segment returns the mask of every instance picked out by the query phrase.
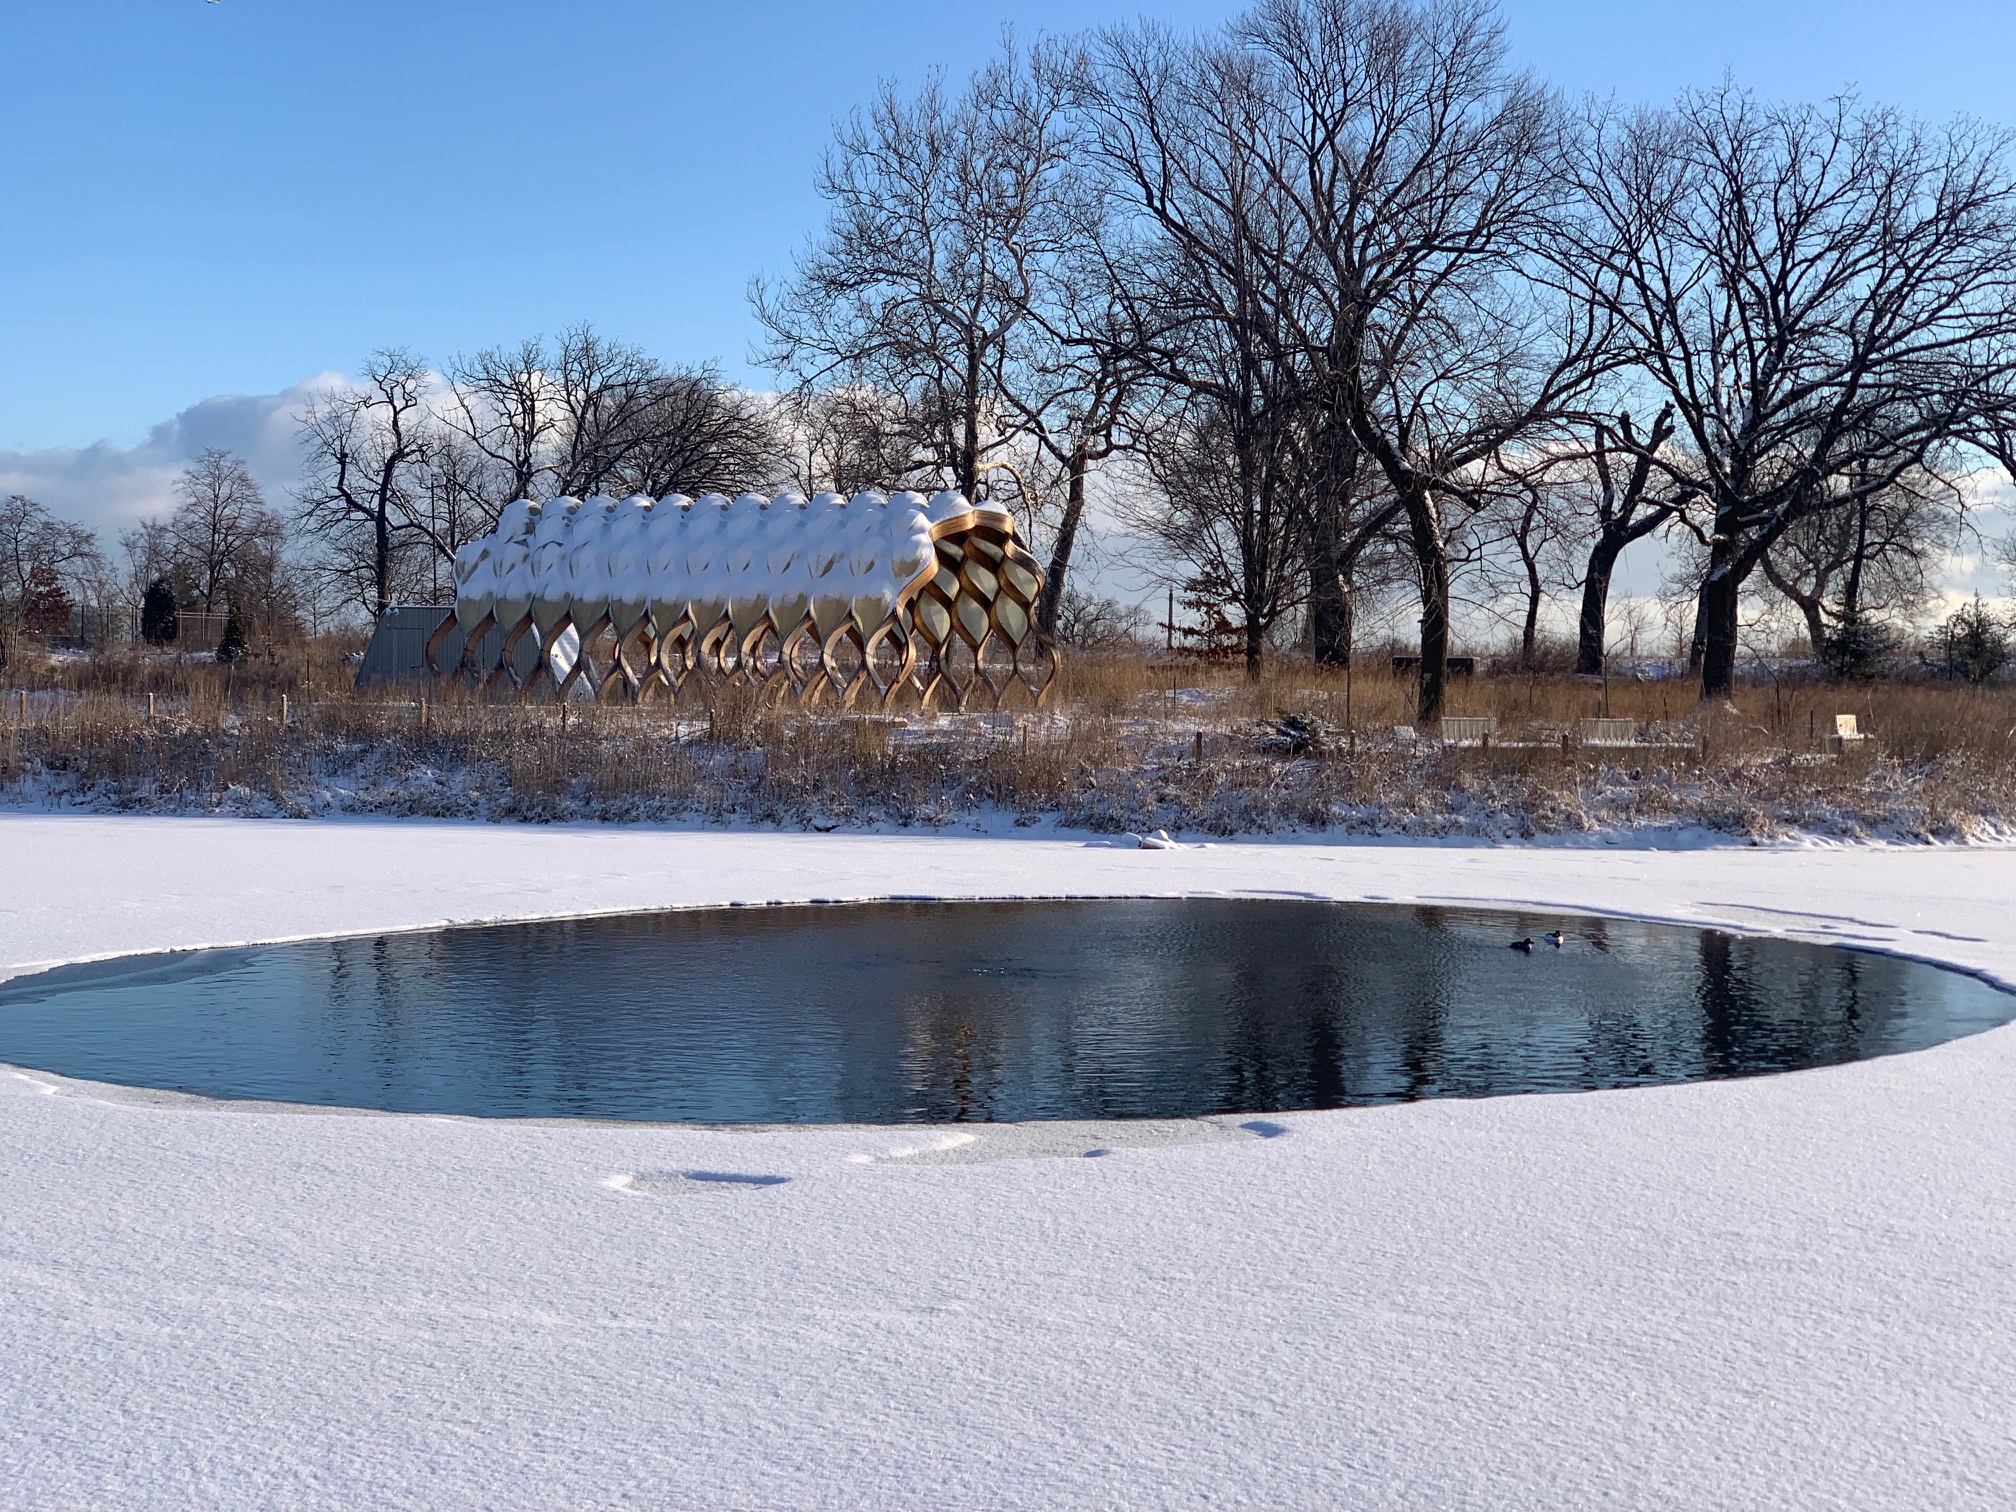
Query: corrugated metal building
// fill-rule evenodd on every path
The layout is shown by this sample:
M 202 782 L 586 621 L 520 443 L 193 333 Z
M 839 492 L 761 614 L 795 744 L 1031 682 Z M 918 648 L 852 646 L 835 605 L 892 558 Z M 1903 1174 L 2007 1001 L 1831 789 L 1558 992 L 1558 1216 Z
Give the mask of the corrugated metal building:
M 448 605 L 397 605 L 389 607 L 378 619 L 355 682 L 360 689 L 376 683 L 393 682 L 426 676 L 426 644 L 452 610 Z M 514 666 L 521 679 L 530 676 L 538 661 L 538 635 L 529 632 L 521 638 L 514 652 Z M 478 666 L 494 667 L 501 651 L 503 631 L 492 627 L 478 643 L 474 660 Z M 465 633 L 459 625 L 450 630 L 439 653 L 439 664 L 445 671 L 458 665 L 464 648 Z M 571 665 L 573 649 L 571 629 L 561 637 L 566 646 L 556 646 L 556 654 L 564 649 Z

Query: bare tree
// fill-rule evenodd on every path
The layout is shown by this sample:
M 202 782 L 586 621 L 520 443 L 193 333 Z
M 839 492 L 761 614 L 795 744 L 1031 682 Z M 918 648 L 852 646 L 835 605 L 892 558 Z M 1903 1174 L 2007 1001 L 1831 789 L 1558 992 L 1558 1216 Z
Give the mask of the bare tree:
M 1665 483 L 1664 475 L 1655 475 L 1651 460 L 1670 442 L 1673 431 L 1672 410 L 1667 406 L 1658 412 L 1649 430 L 1641 438 L 1628 413 L 1595 422 L 1588 456 L 1589 476 L 1580 481 L 1593 495 L 1583 516 L 1593 528 L 1581 581 L 1582 594 L 1578 626 L 1576 672 L 1583 675 L 1600 675 L 1605 668 L 1609 592 L 1617 563 L 1627 547 L 1667 526 L 1680 516 L 1690 495 L 1684 487 L 1663 498 L 1655 496 L 1654 483 Z
M 655 394 L 634 420 L 636 435 L 621 448 L 621 458 L 603 480 L 604 490 L 659 495 L 675 493 L 737 492 L 772 480 L 784 471 L 784 434 L 775 406 L 723 381 L 711 366 L 662 370 L 657 378 Z
M 556 446 L 549 468 L 555 495 L 586 497 L 623 488 L 625 477 L 643 461 L 660 436 L 653 414 L 667 394 L 668 375 L 662 364 L 635 346 L 606 338 L 585 325 L 564 332 L 552 356 L 546 401 L 559 415 L 553 433 Z
M 639 349 L 579 325 L 565 332 L 551 351 L 538 339 L 484 351 L 453 364 L 450 389 L 441 406 L 444 427 L 481 458 L 481 466 L 463 470 L 479 480 L 490 519 L 504 504 L 516 498 L 613 492 L 690 493 L 737 490 L 768 481 L 784 463 L 784 438 L 774 406 L 723 381 L 713 366 L 669 367 Z
M 1406 521 L 1422 598 L 1420 719 L 1441 715 L 1449 640 L 1450 559 L 1445 508 L 1480 508 L 1497 460 L 1523 445 L 1539 445 L 1568 422 L 1607 358 L 1606 318 L 1598 307 L 1528 276 L 1561 202 L 1561 112 L 1546 89 L 1508 68 L 1502 24 L 1485 0 L 1264 0 L 1219 41 L 1191 42 L 1150 26 L 1104 34 L 1086 100 L 1110 182 L 1184 270 L 1209 270 L 1187 286 L 1217 293 L 1208 308 L 1193 300 L 1194 318 L 1227 324 L 1271 369 L 1286 376 L 1278 398 L 1310 411 L 1307 511 L 1323 568 L 1315 576 L 1319 619 L 1341 622 L 1344 584 L 1329 563 L 1344 559 L 1347 534 L 1375 538 L 1384 509 Z M 1372 516 L 1347 533 L 1341 512 L 1354 497 L 1374 504 Z M 1171 343 L 1166 377 L 1184 380 L 1180 348 Z M 1357 493 L 1366 467 L 1380 478 L 1376 493 Z
M 1138 652 L 1145 647 L 1150 617 L 1145 606 L 1124 604 L 1112 597 L 1088 595 L 1074 587 L 1065 591 L 1059 598 L 1057 638 L 1064 644 L 1083 650 L 1098 652 Z
M 1288 451 L 1271 424 L 1278 414 L 1258 397 L 1239 408 L 1213 395 L 1200 395 L 1161 428 L 1142 450 L 1143 463 L 1155 489 L 1154 498 L 1128 512 L 1136 534 L 1158 549 L 1140 566 L 1202 606 L 1235 609 L 1248 677 L 1258 676 L 1271 629 L 1303 600 L 1303 516 L 1288 505 Z
M 204 613 L 218 613 L 235 603 L 248 614 L 262 610 L 276 580 L 285 539 L 285 521 L 269 507 L 242 459 L 225 450 L 210 447 L 184 470 L 175 484 L 176 505 L 159 525 L 159 548 L 177 580 L 178 596 L 185 604 L 200 603 Z
M 746 488 L 778 477 L 786 464 L 783 432 L 772 404 L 723 381 L 713 367 L 670 368 L 642 351 L 578 325 L 550 348 L 536 339 L 457 361 L 445 382 L 410 352 L 374 353 L 357 385 L 316 402 L 304 415 L 305 479 L 298 496 L 305 529 L 322 544 L 321 570 L 373 614 L 408 593 L 440 597 L 456 550 L 494 526 L 499 511 L 514 498 L 641 492 L 657 494 Z
M 841 122 L 816 186 L 830 208 L 826 225 L 781 285 L 756 280 L 750 293 L 767 336 L 763 359 L 810 389 L 837 383 L 899 395 L 914 467 L 932 469 L 940 481 L 975 497 L 987 462 L 1015 441 L 1027 423 L 1028 404 L 1011 404 L 1001 391 L 1023 371 L 1021 345 L 1036 335 L 1029 313 L 1037 297 L 1037 268 L 1060 253 L 1072 226 L 1058 189 L 1071 161 L 1064 93 L 1055 70 L 1032 68 L 1011 50 L 954 93 L 935 75 L 911 97 L 886 84 L 869 107 Z
M 1968 464 L 1968 450 L 2016 432 L 2016 201 L 2007 131 L 1964 120 L 1936 130 L 1846 97 L 1821 107 L 1769 105 L 1728 84 L 1687 94 L 1670 110 L 1592 109 L 1576 175 L 1588 215 L 1566 223 L 1562 269 L 1620 322 L 1640 387 L 1675 416 L 1673 442 L 1631 447 L 1662 479 L 1660 493 L 1685 492 L 1703 505 L 1706 561 L 1696 608 L 1703 697 L 1725 698 L 1733 687 L 1742 586 L 1785 532 L 1810 515 L 1852 506 L 1917 472 L 1948 476 Z
M 504 473 L 481 449 L 450 424 L 428 425 L 423 455 L 414 462 L 411 485 L 395 496 L 399 511 L 396 560 L 399 596 L 419 592 L 424 577 L 426 601 L 439 603 L 447 590 L 454 555 L 463 545 L 493 530 L 505 498 Z
M 1531 276 L 1565 194 L 1561 175 L 1562 115 L 1550 91 L 1509 67 L 1503 22 L 1487 0 L 1264 0 L 1234 31 L 1266 59 L 1275 96 L 1281 195 L 1295 217 L 1294 260 L 1277 293 L 1311 362 L 1312 398 L 1340 439 L 1359 446 L 1381 475 L 1407 524 L 1422 594 L 1420 720 L 1434 720 L 1443 712 L 1449 634 L 1449 508 L 1482 509 L 1522 453 L 1558 438 L 1608 361 L 1608 322 L 1587 298 L 1567 297 Z
M 427 400 L 433 377 L 423 360 L 402 348 L 373 352 L 357 385 L 316 400 L 304 412 L 301 435 L 306 455 L 304 482 L 297 496 L 303 528 L 324 544 L 326 570 L 343 581 L 370 612 L 379 615 L 395 601 L 402 561 L 417 538 L 428 537 L 425 468 L 437 427 Z
M 452 364 L 450 401 L 444 412 L 447 424 L 482 456 L 492 477 L 485 492 L 493 510 L 511 501 L 535 497 L 548 481 L 562 415 L 550 400 L 552 360 L 541 340 L 532 337 L 512 347 L 488 348 Z
M 1555 475 L 1562 465 L 1554 459 L 1538 459 L 1515 471 L 1508 470 L 1472 521 L 1479 577 L 1488 600 L 1494 606 L 1508 601 L 1518 607 L 1519 667 L 1528 671 L 1537 669 L 1540 623 L 1550 592 L 1572 577 L 1567 558 L 1576 545 L 1579 520 L 1570 491 L 1560 486 Z
M 1962 499 L 1945 479 L 1913 475 L 1878 493 L 1856 491 L 1848 504 L 1806 515 L 1782 532 L 1760 559 L 1759 567 L 1770 588 L 1801 614 L 1815 659 L 1829 660 L 1838 634 L 1868 638 L 1870 616 L 1916 614 L 1930 597 L 1931 578 L 1943 548 L 1952 543 L 1962 530 Z
M 8 665 L 11 648 L 22 632 L 32 598 L 51 589 L 76 601 L 104 576 L 105 561 L 96 536 L 85 527 L 54 518 L 40 503 L 17 493 L 0 502 L 0 666 Z
M 1302 382 L 1265 295 L 1267 266 L 1280 261 L 1282 220 L 1267 201 L 1267 176 L 1256 160 L 1251 62 L 1235 50 L 1145 25 L 1101 34 L 1078 78 L 1078 105 L 1108 200 L 1126 208 L 1132 239 L 1114 238 L 1112 257 L 1129 271 L 1111 284 L 1124 312 L 1113 326 L 1126 334 L 1142 412 L 1134 418 L 1142 459 L 1161 496 L 1153 508 L 1131 510 L 1138 537 L 1156 544 L 1160 556 L 1142 565 L 1157 577 L 1239 611 L 1248 677 L 1258 677 L 1270 628 L 1302 598 L 1301 567 L 1305 537 L 1296 501 L 1295 398 Z
M 1035 623 L 1046 635 L 1059 633 L 1061 609 L 1087 514 L 1094 471 L 1135 445 L 1139 404 L 1152 374 L 1142 359 L 1145 333 L 1136 325 L 1144 307 L 1131 296 L 1133 246 L 1096 174 L 1088 170 L 1078 117 L 1071 110 L 1090 62 L 1082 43 L 1041 45 L 1029 55 L 1030 86 L 1007 94 L 1006 105 L 1026 111 L 1025 139 L 1055 142 L 1056 163 L 1045 186 L 1044 236 L 1011 243 L 1025 293 L 1021 338 L 998 348 L 996 387 L 1004 405 L 1020 419 L 1034 470 L 1048 476 L 1050 497 L 1028 499 L 1030 517 L 1049 532 L 1050 550 Z
M 868 489 L 927 484 L 931 480 L 917 475 L 919 469 L 910 440 L 902 396 L 863 385 L 840 384 L 800 388 L 785 396 L 782 420 L 789 457 L 785 470 L 797 488 L 809 495 L 828 489 L 849 496 Z

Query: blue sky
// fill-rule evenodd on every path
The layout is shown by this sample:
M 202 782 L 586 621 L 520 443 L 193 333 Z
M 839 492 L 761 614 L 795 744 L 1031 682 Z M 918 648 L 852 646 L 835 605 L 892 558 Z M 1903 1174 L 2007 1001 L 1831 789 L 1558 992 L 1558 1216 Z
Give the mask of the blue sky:
M 936 64 L 960 74 L 986 58 L 1008 23 L 1024 38 L 1148 14 L 1201 28 L 1239 8 L 1219 0 L 984 0 L 963 5 L 901 0 L 872 5 L 489 0 L 10 0 L 0 18 L 0 493 L 23 492 L 112 536 L 167 503 L 180 466 L 207 444 L 240 452 L 277 502 L 299 473 L 294 411 L 305 394 L 380 345 L 407 345 L 434 360 L 584 320 L 673 361 L 719 359 L 730 376 L 756 383 L 745 290 L 752 273 L 782 270 L 820 216 L 810 179 L 833 122 L 887 77 L 913 82 Z M 1518 57 L 1568 90 L 1657 100 L 1730 71 L 1772 95 L 1821 97 L 1848 85 L 1931 117 L 1964 111 L 2016 123 L 2008 60 L 2016 54 L 2016 0 L 1729 0 L 1633 7 L 1596 0 L 1504 0 Z M 1650 585 L 1658 564 L 1648 556 L 1633 569 Z
M 1234 8 L 1207 0 L 982 0 L 977 4 L 691 4 L 609 0 L 540 6 L 513 0 L 132 0 L 42 5 L 15 0 L 0 60 L 0 451 L 138 441 L 150 426 L 209 395 L 270 393 L 392 343 L 436 357 L 585 319 L 673 359 L 715 358 L 748 375 L 747 278 L 782 266 L 818 216 L 809 177 L 832 120 L 886 76 L 913 80 L 934 63 L 962 70 L 987 54 L 1005 21 L 1027 36 L 1145 12 L 1202 26 Z M 1862 0 L 1751 0 L 1633 8 L 1584 0 L 1509 0 L 1520 56 L 1568 87 L 1656 98 L 1729 69 L 1773 93 L 1819 95 L 1854 80 L 1867 92 L 1937 116 L 1959 109 L 2016 120 L 2007 68 L 2016 48 L 2016 3 L 1925 0 L 1905 8 Z

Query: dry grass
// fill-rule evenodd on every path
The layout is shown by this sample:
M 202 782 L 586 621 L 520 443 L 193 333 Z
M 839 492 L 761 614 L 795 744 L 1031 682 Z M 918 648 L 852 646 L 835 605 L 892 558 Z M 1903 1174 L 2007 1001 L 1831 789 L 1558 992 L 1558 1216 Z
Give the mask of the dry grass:
M 1497 719 L 1490 750 L 1397 743 L 1392 727 L 1411 722 L 1412 683 L 1361 669 L 1353 679 L 1285 661 L 1251 684 L 1234 667 L 1157 667 L 1142 659 L 1070 659 L 1051 707 L 1038 713 L 876 719 L 768 706 L 747 691 L 725 691 L 710 710 L 496 704 L 457 687 L 355 692 L 343 642 L 333 641 L 240 667 L 143 655 L 61 660 L 22 670 L 0 693 L 0 789 L 11 801 L 149 810 L 298 814 L 357 812 L 525 818 L 749 820 L 790 825 L 942 825 L 992 813 L 1094 829 L 1226 833 L 1310 829 L 1508 837 L 1695 824 L 1758 837 L 1790 832 L 1960 839 L 2003 833 L 2016 815 L 2016 689 L 1897 683 L 1848 688 L 1798 680 L 1752 683 L 1725 709 L 1703 710 L 1683 683 L 1511 676 L 1455 683 L 1450 713 Z M 1578 719 L 1601 714 L 1640 721 L 1648 743 L 1598 751 L 1562 741 Z M 1830 757 L 1813 736 L 1850 711 L 1877 737 L 1866 751 Z M 1291 715 L 1316 723 L 1316 746 L 1293 756 L 1269 748 L 1267 722 Z

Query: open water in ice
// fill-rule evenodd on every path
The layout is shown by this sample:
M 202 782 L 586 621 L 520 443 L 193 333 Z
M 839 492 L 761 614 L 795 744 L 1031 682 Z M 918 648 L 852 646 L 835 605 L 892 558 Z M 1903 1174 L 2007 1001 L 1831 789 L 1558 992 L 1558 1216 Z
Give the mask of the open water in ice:
M 1666 1083 L 1791 1071 L 1926 1047 L 2016 1019 L 2016 998 L 1960 973 L 1866 952 L 1672 926 L 1438 907 L 1241 899 L 804 906 L 705 910 L 469 928 L 153 956 L 62 968 L 0 985 L 0 1060 L 74 1077 L 205 1094 L 417 1112 L 739 1122 L 893 1122 L 1191 1116 Z

